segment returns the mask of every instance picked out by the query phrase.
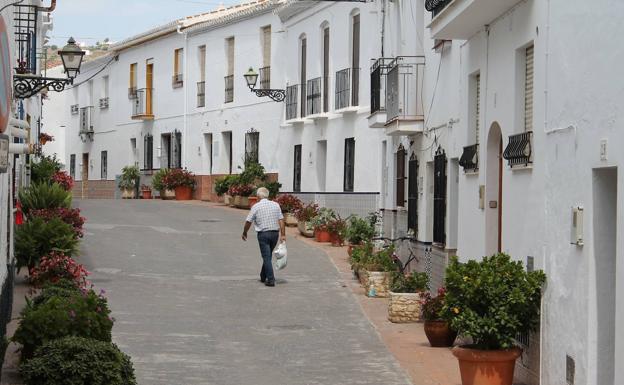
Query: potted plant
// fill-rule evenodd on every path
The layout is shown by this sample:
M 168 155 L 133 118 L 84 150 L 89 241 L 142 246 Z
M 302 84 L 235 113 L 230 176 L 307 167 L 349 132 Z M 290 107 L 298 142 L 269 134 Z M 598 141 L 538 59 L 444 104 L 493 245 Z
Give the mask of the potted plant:
M 168 199 L 175 198 L 175 192 L 172 190 L 168 190 L 164 182 L 165 178 L 170 172 L 170 170 L 165 168 L 166 169 L 161 169 L 155 172 L 151 181 L 153 191 L 158 191 L 161 199 Z
M 295 216 L 298 221 L 298 229 L 302 235 L 309 238 L 314 237 L 314 229 L 311 222 L 319 213 L 319 209 L 317 204 L 313 203 L 310 203 L 295 212 Z
M 330 235 L 330 240 L 331 244 L 335 247 L 339 247 L 343 245 L 343 241 L 347 228 L 347 221 L 343 219 L 338 215 L 336 215 L 336 219 L 331 220 L 327 225 L 327 230 Z
M 394 323 L 408 323 L 420 321 L 421 311 L 421 295 L 427 289 L 429 281 L 427 273 L 421 272 L 413 272 L 409 275 L 402 272 L 396 272 L 392 277 L 390 288 L 390 299 L 388 307 L 388 320 Z
M 500 253 L 489 257 L 485 257 L 479 262 L 472 260 L 464 264 L 460 263 L 456 257 L 452 258 L 446 272 L 446 292 L 444 310 L 451 323 L 451 327 L 464 336 L 471 337 L 473 344 L 454 348 L 452 353 L 458 358 L 463 385 L 512 385 L 515 361 L 521 354 L 522 350 L 516 346 L 515 338 L 519 334 L 534 330 L 539 321 L 541 290 L 546 278 L 542 271 L 527 272 L 520 261 L 513 261 L 508 255 Z
M 48 134 L 44 133 L 40 133 L 39 137 L 39 141 L 41 145 L 45 145 L 47 142 L 51 142 L 54 141 L 54 137 Z
M 398 270 L 398 266 L 395 261 L 394 246 L 390 246 L 374 252 L 368 256 L 361 266 L 367 271 L 367 278 L 363 283 L 369 297 L 380 297 L 384 298 L 389 296 L 391 276 Z
M 354 249 L 350 257 L 350 264 L 355 278 L 358 279 L 363 286 L 366 286 L 367 277 L 367 273 L 364 267 L 368 258 L 373 254 L 374 248 L 373 243 L 369 241 L 364 241 L 362 245 L 358 248 Z
M 233 180 L 232 175 L 228 175 L 216 179 L 214 185 L 214 190 L 218 197 L 224 197 L 224 203 L 229 206 L 231 197 L 228 193 L 229 188 L 232 181 Z
M 375 231 L 374 226 L 369 219 L 367 220 L 354 215 L 348 218 L 348 225 L 345 234 L 346 239 L 349 243 L 348 248 L 348 254 L 351 256 L 354 246 L 361 245 L 365 241 L 373 238 Z
M 448 321 L 444 317 L 443 309 L 445 302 L 445 288 L 443 287 L 438 289 L 437 296 L 433 297 L 430 292 L 425 292 L 422 296 L 422 316 L 424 320 L 424 330 L 431 347 L 448 347 L 452 346 L 457 336 L 457 332 L 451 328 Z
M 287 226 L 297 226 L 298 222 L 295 213 L 303 208 L 303 204 L 299 198 L 291 194 L 281 194 L 275 198 L 275 202 L 277 202 L 280 206 L 284 215 L 284 221 Z
M 191 200 L 196 183 L 195 176 L 193 173 L 184 169 L 173 169 L 164 178 L 164 183 L 167 188 L 175 191 L 175 200 Z
M 152 199 L 152 191 L 150 187 L 144 184 L 141 186 L 142 199 Z
M 311 221 L 315 234 L 315 240 L 318 242 L 331 242 L 331 237 L 328 228 L 329 223 L 337 218 L 336 213 L 332 209 L 323 207 L 319 211 L 318 215 L 314 217 Z
M 136 189 L 138 182 L 140 178 L 140 172 L 137 166 L 125 166 L 122 170 L 119 186 L 122 192 L 122 199 L 136 199 Z
M 240 200 L 238 205 L 237 206 L 238 208 L 247 209 L 251 206 L 250 205 L 249 199 L 255 191 L 255 187 L 253 185 L 249 184 L 243 184 L 238 186 L 238 190 L 237 191 L 239 197 L 240 195 Z

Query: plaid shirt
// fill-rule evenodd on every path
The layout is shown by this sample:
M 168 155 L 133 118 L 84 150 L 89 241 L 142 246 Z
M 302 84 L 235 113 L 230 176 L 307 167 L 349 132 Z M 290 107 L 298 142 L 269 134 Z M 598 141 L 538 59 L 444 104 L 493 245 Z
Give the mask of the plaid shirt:
M 263 199 L 256 203 L 251 209 L 245 221 L 253 223 L 256 232 L 269 231 L 279 231 L 279 220 L 283 220 L 283 215 L 280 207 L 278 203 L 265 199 Z

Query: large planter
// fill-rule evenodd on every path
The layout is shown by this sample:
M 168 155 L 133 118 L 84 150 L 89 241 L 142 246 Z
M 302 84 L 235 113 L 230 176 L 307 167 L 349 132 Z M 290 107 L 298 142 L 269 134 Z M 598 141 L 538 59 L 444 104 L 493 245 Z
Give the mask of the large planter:
M 258 201 L 258 197 L 254 196 L 250 196 L 248 199 L 249 205 L 250 208 L 254 206 Z
M 312 238 L 315 237 L 315 233 L 313 228 L 309 223 L 305 222 L 298 222 L 297 226 L 300 232 L 300 234 L 308 238 Z
M 424 327 L 424 331 L 432 347 L 452 347 L 457 336 L 457 332 L 451 329 L 447 321 L 441 320 L 425 320 Z
M 223 199 L 223 203 L 226 205 L 230 205 L 231 203 L 232 197 L 230 195 L 226 194 L 224 194 Z
M 161 190 L 160 195 L 161 199 L 166 200 L 170 200 L 175 199 L 175 192 L 174 190 L 166 189 L 162 191 Z
M 122 199 L 135 199 L 136 197 L 136 190 L 134 189 L 122 189 Z
M 231 206 L 233 205 L 235 207 L 239 207 L 241 203 L 241 196 L 234 196 L 231 202 Z
M 421 293 L 395 293 L 390 290 L 390 300 L 388 306 L 388 321 L 395 323 L 411 323 L 421 321 Z
M 339 234 L 331 233 L 330 234 L 330 241 L 333 247 L 339 247 L 343 245 L 343 241 Z
M 250 207 L 249 198 L 249 197 L 240 196 L 238 200 L 235 202 L 235 206 L 238 208 L 243 209 L 247 209 Z
M 192 187 L 188 186 L 179 186 L 175 188 L 175 199 L 178 200 L 192 200 L 193 191 Z
M 152 191 L 150 190 L 143 190 L 141 191 L 142 195 L 142 199 L 152 199 Z
M 298 221 L 294 215 L 293 213 L 287 212 L 288 213 L 284 213 L 284 219 L 286 226 L 295 227 L 293 226 L 298 226 Z
M 389 286 L 390 288 L 391 273 L 387 272 L 369 271 L 367 274 L 367 281 L 364 287 L 368 296 L 370 296 L 370 286 L 374 287 L 375 291 L 375 297 L 385 298 L 389 296 L 390 291 Z
M 456 347 L 451 351 L 457 358 L 459 363 L 462 385 L 512 385 L 516 359 L 521 355 L 522 351 L 519 347 L 506 350 L 484 350 L 472 349 L 465 347 Z
M 317 242 L 324 243 L 328 243 L 331 241 L 331 237 L 330 232 L 324 229 L 317 228 L 316 230 L 315 228 L 315 239 Z
M 360 283 L 364 288 L 368 289 L 368 272 L 365 268 L 359 267 L 358 266 L 356 275 Z

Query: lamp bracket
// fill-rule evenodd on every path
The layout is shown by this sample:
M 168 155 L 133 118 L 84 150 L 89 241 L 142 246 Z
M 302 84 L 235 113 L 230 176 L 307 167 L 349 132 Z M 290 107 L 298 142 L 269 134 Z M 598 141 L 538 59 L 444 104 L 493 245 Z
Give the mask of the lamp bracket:
M 73 79 L 53 78 L 42 77 L 40 76 L 16 74 L 14 77 L 14 97 L 21 99 L 26 99 L 35 95 L 45 89 L 62 93 L 67 85 L 73 84 Z
M 250 90 L 255 93 L 257 97 L 264 97 L 268 96 L 270 98 L 274 101 L 279 102 L 283 102 L 285 99 L 285 90 L 281 89 L 261 89 L 251 88 L 250 86 Z

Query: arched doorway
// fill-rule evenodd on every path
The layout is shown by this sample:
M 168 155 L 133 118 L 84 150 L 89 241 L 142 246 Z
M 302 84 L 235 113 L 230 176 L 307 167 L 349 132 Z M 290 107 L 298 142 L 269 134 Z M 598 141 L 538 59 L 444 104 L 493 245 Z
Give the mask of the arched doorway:
M 486 160 L 486 202 L 485 206 L 486 214 L 486 226 L 485 230 L 486 244 L 486 255 L 491 255 L 502 251 L 502 213 L 503 203 L 502 199 L 503 183 L 502 173 L 503 169 L 503 147 L 501 127 L 495 121 L 491 126 L 487 137 Z

